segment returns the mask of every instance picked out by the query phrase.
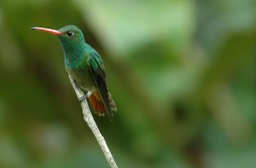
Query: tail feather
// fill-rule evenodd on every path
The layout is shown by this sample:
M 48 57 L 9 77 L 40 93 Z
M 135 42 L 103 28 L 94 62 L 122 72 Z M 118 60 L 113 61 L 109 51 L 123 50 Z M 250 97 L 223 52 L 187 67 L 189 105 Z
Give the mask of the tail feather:
M 109 100 L 110 106 L 112 111 L 117 111 L 117 108 L 115 102 L 112 97 L 111 93 L 109 91 L 108 93 Z
M 108 111 L 98 91 L 97 90 L 92 93 L 92 94 L 89 98 L 90 105 L 93 111 L 100 116 L 105 116 Z M 113 111 L 117 111 L 117 110 L 114 100 L 113 100 L 111 95 L 112 94 L 108 93 L 110 108 L 111 106 L 110 117 L 114 116 L 113 115 Z

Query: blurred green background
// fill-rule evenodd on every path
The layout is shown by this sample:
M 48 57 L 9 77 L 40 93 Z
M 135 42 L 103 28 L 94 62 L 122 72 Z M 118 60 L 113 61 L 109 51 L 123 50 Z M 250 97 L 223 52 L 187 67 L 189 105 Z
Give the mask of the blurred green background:
M 51 35 L 29 30 L 33 26 L 40 26 L 58 29 L 65 25 L 74 24 L 81 28 L 88 42 L 102 55 L 107 71 L 107 82 L 118 107 L 112 123 L 108 118 L 94 117 L 110 148 L 119 168 L 256 168 L 256 0 L 149 0 L 107 0 L 0 0 L 0 158 L 0 168 L 60 168 L 109 167 L 94 137 L 83 119 L 80 105 L 75 95 L 64 68 L 63 53 L 57 38 Z

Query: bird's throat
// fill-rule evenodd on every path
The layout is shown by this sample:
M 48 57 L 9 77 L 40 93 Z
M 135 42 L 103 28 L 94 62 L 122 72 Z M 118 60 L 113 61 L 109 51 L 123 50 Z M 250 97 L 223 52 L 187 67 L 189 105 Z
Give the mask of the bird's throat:
M 84 46 L 82 45 L 84 44 L 68 44 L 62 43 L 61 42 L 64 53 L 65 64 L 66 68 L 72 69 L 74 68 L 78 68 L 80 65 L 84 60 L 86 56 L 86 51 Z

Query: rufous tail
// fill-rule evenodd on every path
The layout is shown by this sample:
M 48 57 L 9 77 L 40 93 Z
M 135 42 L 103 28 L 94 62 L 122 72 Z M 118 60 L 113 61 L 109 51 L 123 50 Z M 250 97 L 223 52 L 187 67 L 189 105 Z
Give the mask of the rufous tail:
M 108 110 L 101 97 L 98 91 L 99 90 L 97 90 L 92 93 L 92 94 L 89 98 L 89 102 L 91 107 L 94 112 L 100 116 L 105 116 L 108 112 Z M 117 109 L 117 108 L 111 94 L 108 91 L 109 104 L 111 108 L 111 111 L 109 112 L 111 117 L 113 116 L 113 112 L 118 110 Z

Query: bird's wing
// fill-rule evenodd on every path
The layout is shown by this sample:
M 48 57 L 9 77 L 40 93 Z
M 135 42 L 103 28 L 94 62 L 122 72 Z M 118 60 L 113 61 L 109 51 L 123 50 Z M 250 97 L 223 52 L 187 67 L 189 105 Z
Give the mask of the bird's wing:
M 108 92 L 108 90 L 105 79 L 105 69 L 102 61 L 99 55 L 95 51 L 95 53 L 90 54 L 88 61 L 89 69 L 89 73 L 90 71 L 93 80 L 99 92 L 99 95 L 101 98 L 106 110 L 107 110 L 108 115 L 110 118 L 111 119 L 113 115 L 111 108 L 110 103 Z

